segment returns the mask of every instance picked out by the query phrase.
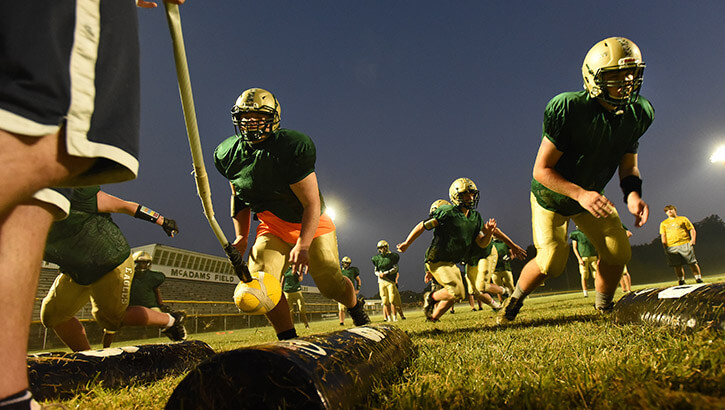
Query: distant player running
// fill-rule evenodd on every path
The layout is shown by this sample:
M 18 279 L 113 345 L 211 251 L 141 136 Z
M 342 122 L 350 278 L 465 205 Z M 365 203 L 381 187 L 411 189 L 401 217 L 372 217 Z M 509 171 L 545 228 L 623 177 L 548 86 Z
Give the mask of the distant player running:
M 581 280 L 581 285 L 583 296 L 588 297 L 587 281 L 591 278 L 594 279 L 596 276 L 598 261 L 598 256 L 596 250 L 585 234 L 578 229 L 574 229 L 569 236 L 572 242 L 572 249 L 577 259 Z
M 560 93 L 547 104 L 543 125 L 543 136 L 535 162 L 531 187 L 532 226 L 537 255 L 523 269 L 513 294 L 499 317 L 499 324 L 515 320 L 526 297 L 543 283 L 549 277 L 555 277 L 563 273 L 569 253 L 567 239 L 568 222 L 571 218 L 591 241 L 600 256 L 599 271 L 595 283 L 596 295 L 595 306 L 598 311 L 609 312 L 613 307 L 613 298 L 625 265 L 631 257 L 630 244 L 614 204 L 603 195 L 604 188 L 617 170 L 628 211 L 635 216 L 635 226 L 642 226 L 648 219 L 649 210 L 641 195 L 641 181 L 637 161 L 638 141 L 654 120 L 654 110 L 649 102 L 639 94 L 645 65 L 639 48 L 630 40 L 618 36 L 599 41 L 587 53 L 582 68 L 585 91 Z
M 301 283 L 303 274 L 300 272 L 294 272 L 290 266 L 285 272 L 283 276 L 283 282 L 282 289 L 290 307 L 290 315 L 294 315 L 294 307 L 297 306 L 298 311 L 306 329 L 309 328 L 308 319 L 306 313 L 305 301 L 303 296 Z M 294 316 L 291 317 L 294 323 Z
M 433 240 L 426 253 L 426 269 L 444 288 L 435 292 L 427 292 L 424 296 L 424 313 L 428 321 L 436 322 L 458 300 L 462 300 L 465 296 L 464 282 L 457 264 L 465 259 L 473 245 L 485 248 L 489 244 L 497 223 L 493 218 L 485 222 L 476 210 L 479 200 L 479 193 L 473 181 L 467 178 L 459 178 L 452 183 L 449 190 L 451 205 L 440 205 L 429 218 L 417 224 L 411 231 L 404 242 L 397 245 L 398 251 L 403 252 L 426 230 L 433 230 Z
M 360 291 L 361 282 L 359 269 L 354 266 L 350 266 L 352 261 L 350 257 L 344 256 L 341 261 L 342 274 L 346 277 L 353 283 L 355 290 L 356 295 L 358 295 Z M 338 313 L 340 325 L 344 325 L 345 314 L 346 308 L 342 303 L 338 303 Z
M 494 238 L 492 242 L 497 251 L 497 259 L 492 278 L 492 282 L 497 285 L 502 287 L 508 291 L 508 295 L 510 296 L 514 289 L 514 283 L 511 266 L 511 260 L 514 256 L 513 252 L 509 246 L 498 238 Z M 499 296 L 499 301 L 501 301 L 503 297 Z

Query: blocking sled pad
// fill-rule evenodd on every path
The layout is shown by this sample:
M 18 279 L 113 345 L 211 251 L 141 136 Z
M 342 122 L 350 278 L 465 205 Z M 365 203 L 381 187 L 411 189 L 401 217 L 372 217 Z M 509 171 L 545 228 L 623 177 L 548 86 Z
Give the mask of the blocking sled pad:
M 358 327 L 330 333 L 259 345 L 220 353 L 201 364 L 187 375 L 177 387 L 167 403 L 166 409 L 239 409 L 294 408 L 317 409 L 350 408 L 361 401 L 375 383 L 398 372 L 406 366 L 415 355 L 413 344 L 405 332 L 392 325 Z
M 143 383 L 154 381 L 170 375 L 182 373 L 192 368 L 204 360 L 213 356 L 214 352 L 210 346 L 200 341 L 186 341 L 179 343 L 154 344 L 102 349 L 71 353 L 51 352 L 29 355 L 27 359 L 30 389 L 35 398 L 41 400 L 68 397 L 85 390 L 92 389 L 97 385 L 109 388 L 124 386 L 134 382 Z
M 675 328 L 681 330 L 694 330 L 704 328 L 712 328 L 720 331 L 725 330 L 725 283 L 683 285 L 664 288 L 651 288 L 629 293 L 623 296 L 615 305 L 613 311 L 613 317 L 616 323 L 645 323 Z

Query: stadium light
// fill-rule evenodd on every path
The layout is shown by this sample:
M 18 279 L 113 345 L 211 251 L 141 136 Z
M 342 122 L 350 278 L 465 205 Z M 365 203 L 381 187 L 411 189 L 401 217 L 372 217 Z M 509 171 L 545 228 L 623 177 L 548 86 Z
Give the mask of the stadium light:
M 325 211 L 325 212 L 330 218 L 330 219 L 334 221 L 336 218 L 336 213 L 334 209 L 329 207 L 327 207 Z
M 725 166 L 725 145 L 720 145 L 714 152 L 711 156 L 710 158 L 710 162 L 713 163 L 719 162 L 724 164 Z

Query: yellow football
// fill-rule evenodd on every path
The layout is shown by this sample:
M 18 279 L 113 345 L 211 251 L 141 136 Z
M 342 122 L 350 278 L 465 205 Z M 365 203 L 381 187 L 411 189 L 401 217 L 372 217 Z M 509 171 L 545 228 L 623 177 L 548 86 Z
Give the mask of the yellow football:
M 274 308 L 280 300 L 282 292 L 280 281 L 272 275 L 262 272 L 252 273 L 252 281 L 248 283 L 240 282 L 237 286 L 234 293 L 234 301 L 239 310 L 245 314 L 254 315 L 260 315 L 265 314 Z

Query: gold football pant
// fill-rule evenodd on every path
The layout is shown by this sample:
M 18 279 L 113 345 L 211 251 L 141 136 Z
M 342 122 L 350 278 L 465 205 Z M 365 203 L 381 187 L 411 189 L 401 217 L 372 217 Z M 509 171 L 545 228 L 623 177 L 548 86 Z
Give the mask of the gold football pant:
M 582 257 L 584 264 L 579 264 L 579 271 L 581 276 L 584 280 L 588 280 L 590 277 L 593 278 L 596 276 L 597 267 L 597 263 L 598 257 L 596 256 L 589 256 L 587 257 Z
M 460 270 L 455 263 L 447 262 L 426 262 L 426 268 L 433 276 L 438 283 L 452 295 L 453 295 L 456 300 L 462 300 L 465 296 L 465 292 L 464 285 Z
M 471 294 L 475 295 L 487 291 L 490 280 L 498 260 L 498 254 L 496 248 L 492 247 L 490 255 L 488 257 L 480 259 L 476 265 L 466 265 L 466 272 L 467 278 L 474 289 L 469 290 Z
M 92 304 L 92 314 L 98 324 L 105 329 L 113 331 L 120 328 L 129 302 L 130 290 L 134 274 L 134 264 L 133 259 L 130 255 L 124 262 L 92 284 L 88 285 L 80 285 L 73 281 L 68 275 L 61 273 L 55 280 L 47 295 L 43 300 L 41 308 L 41 320 L 45 327 L 51 328 L 70 319 L 90 300 Z
M 609 265 L 625 265 L 631 257 L 631 249 L 629 241 L 616 209 L 607 218 L 596 218 L 588 212 L 584 212 L 570 216 L 566 216 L 547 210 L 540 206 L 531 193 L 532 225 L 534 244 L 537 250 L 536 262 L 542 273 L 551 277 L 555 277 L 561 274 L 565 267 L 569 252 L 569 245 L 567 241 L 568 224 L 570 219 L 574 221 L 582 232 L 587 236 L 594 246 L 603 262 Z
M 495 271 L 492 277 L 493 282 L 497 285 L 508 289 L 513 292 L 514 286 L 514 282 L 512 273 L 510 270 L 506 271 L 502 270 L 500 271 Z
M 290 309 L 290 313 L 294 313 L 294 308 L 295 304 L 298 308 L 298 311 L 302 314 L 306 314 L 306 312 L 303 295 L 301 290 L 296 292 L 284 292 L 286 298 Z
M 395 284 L 391 282 L 381 279 L 378 280 L 380 297 L 383 305 L 388 305 L 395 302 L 395 295 L 397 291 Z
M 346 288 L 346 281 L 340 270 L 336 233 L 334 231 L 314 238 L 309 249 L 309 272 L 323 296 L 340 302 L 344 299 Z M 289 253 L 294 246 L 271 234 L 267 234 L 257 237 L 249 255 L 249 268 L 252 273 L 261 271 L 273 275 L 279 280 L 289 265 Z

